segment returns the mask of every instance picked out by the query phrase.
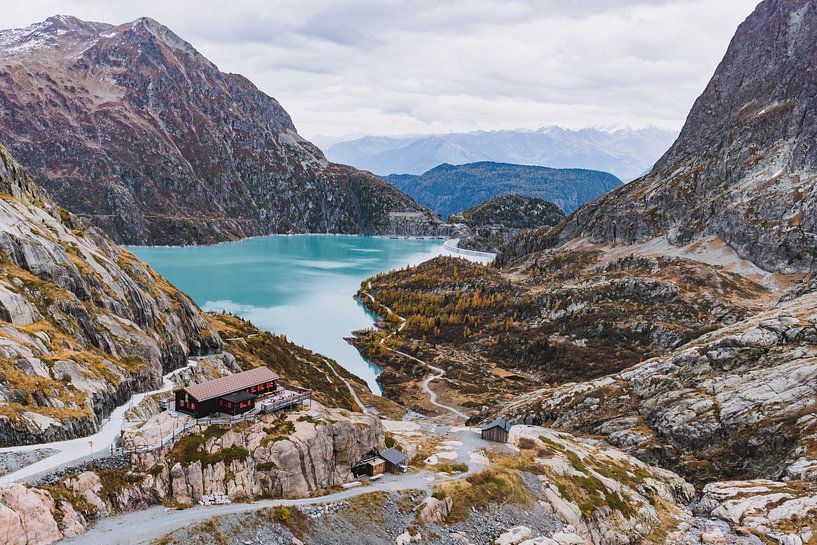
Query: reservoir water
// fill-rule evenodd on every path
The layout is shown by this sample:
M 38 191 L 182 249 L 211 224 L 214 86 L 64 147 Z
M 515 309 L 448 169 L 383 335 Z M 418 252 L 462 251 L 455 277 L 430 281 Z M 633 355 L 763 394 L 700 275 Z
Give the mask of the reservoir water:
M 250 320 L 260 328 L 278 334 L 285 334 L 289 340 L 334 359 L 351 372 L 365 380 L 374 393 L 381 393 L 376 378 L 381 370 L 361 357 L 357 350 L 344 340 L 353 330 L 371 327 L 374 318 L 353 296 L 364 279 L 378 273 L 421 262 L 441 254 L 448 254 L 440 240 L 419 240 L 327 235 L 303 235 L 299 236 L 269 236 L 209 246 L 165 247 L 132 247 L 128 248 L 190 296 L 204 309 L 218 311 L 225 310 Z

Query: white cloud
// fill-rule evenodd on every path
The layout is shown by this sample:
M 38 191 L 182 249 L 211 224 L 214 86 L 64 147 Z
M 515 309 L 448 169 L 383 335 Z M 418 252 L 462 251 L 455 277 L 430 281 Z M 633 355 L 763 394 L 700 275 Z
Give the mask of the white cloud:
M 83 19 L 118 23 L 144 16 L 154 17 L 188 41 L 223 70 L 242 73 L 284 105 L 303 135 L 386 134 L 462 131 L 480 129 L 535 128 L 553 123 L 573 128 L 588 126 L 656 126 L 677 129 L 713 72 L 738 24 L 751 12 L 757 0 L 533 0 L 527 1 L 435 0 L 350 0 L 343 2 L 324 0 L 141 1 L 123 0 L 2 0 L 3 26 L 24 26 L 57 13 L 75 15 Z

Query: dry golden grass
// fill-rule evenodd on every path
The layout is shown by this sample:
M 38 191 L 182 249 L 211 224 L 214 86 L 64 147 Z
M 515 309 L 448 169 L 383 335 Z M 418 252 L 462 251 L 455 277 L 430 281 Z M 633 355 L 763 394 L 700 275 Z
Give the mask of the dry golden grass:
M 524 506 L 533 506 L 535 499 L 533 493 L 524 482 L 519 471 L 502 468 L 492 468 L 471 475 L 465 479 L 443 483 L 435 487 L 434 491 L 435 497 L 450 497 L 452 501 L 452 508 L 448 518 L 449 522 L 461 521 L 466 519 L 472 506 L 478 510 L 484 510 L 491 505 L 512 504 Z

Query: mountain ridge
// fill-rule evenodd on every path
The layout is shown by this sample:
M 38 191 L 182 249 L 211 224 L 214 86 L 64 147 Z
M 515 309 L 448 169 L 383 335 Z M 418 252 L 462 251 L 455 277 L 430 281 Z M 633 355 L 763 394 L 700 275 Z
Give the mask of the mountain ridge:
M 0 31 L 0 139 L 60 204 L 90 219 L 120 242 L 144 244 L 175 244 L 225 241 L 252 235 L 294 232 L 326 232 L 384 234 L 407 228 L 420 235 L 436 231 L 436 221 L 409 198 L 370 173 L 328 162 L 320 150 L 299 135 L 289 115 L 275 99 L 263 93 L 242 75 L 224 73 L 181 38 L 153 19 L 145 18 L 119 25 L 85 22 L 73 17 L 56 16 L 22 29 Z M 394 225 L 389 212 L 419 212 L 416 225 Z
M 422 135 L 366 136 L 334 142 L 326 148 L 326 155 L 332 159 L 372 171 L 380 175 L 399 174 L 420 174 L 442 163 L 460 164 L 488 161 L 558 168 L 582 168 L 607 171 L 626 181 L 644 174 L 669 146 L 677 133 L 656 128 L 605 130 L 590 128 L 571 130 L 556 126 L 551 126 L 535 130 L 506 130 Z
M 545 167 L 483 161 L 461 165 L 441 164 L 419 176 L 411 175 L 390 175 L 385 179 L 421 204 L 445 217 L 473 207 L 502 194 L 516 194 L 528 197 L 536 197 L 554 203 L 566 212 L 570 212 L 585 202 L 596 198 L 608 191 L 621 185 L 621 181 L 610 173 L 583 169 L 557 169 Z

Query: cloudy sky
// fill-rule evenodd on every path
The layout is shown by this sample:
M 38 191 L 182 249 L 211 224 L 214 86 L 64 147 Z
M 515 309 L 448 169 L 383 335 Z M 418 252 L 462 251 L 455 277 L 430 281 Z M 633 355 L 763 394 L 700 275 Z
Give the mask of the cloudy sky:
M 55 14 L 65 14 L 117 24 L 143 16 L 154 17 L 188 41 L 223 70 L 243 74 L 283 104 L 305 137 L 375 134 L 425 133 L 538 127 L 555 124 L 572 128 L 646 126 L 679 129 L 690 107 L 720 60 L 737 25 L 751 12 L 758 0 L 396 0 L 0 0 L 3 27 L 22 27 Z

